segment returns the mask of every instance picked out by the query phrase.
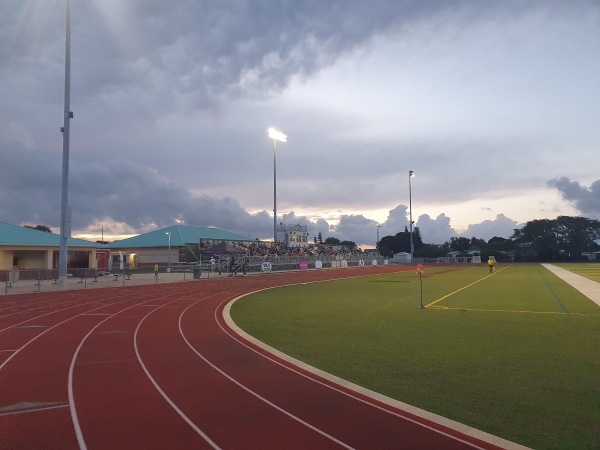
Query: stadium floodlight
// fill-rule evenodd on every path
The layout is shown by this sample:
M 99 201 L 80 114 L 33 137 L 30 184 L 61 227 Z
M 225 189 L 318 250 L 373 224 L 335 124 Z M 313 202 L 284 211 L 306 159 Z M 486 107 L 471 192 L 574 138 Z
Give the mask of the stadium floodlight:
M 274 243 L 277 243 L 277 207 L 276 184 L 276 141 L 287 142 L 287 135 L 275 128 L 270 127 L 272 128 L 268 128 L 268 135 L 273 141 L 274 157 L 273 162 L 274 160 L 274 206 L 273 210 L 274 214 L 274 229 L 273 233 L 274 237 Z
M 415 172 L 411 170 L 409 170 L 409 210 L 410 232 L 410 248 L 411 262 L 412 264 L 414 254 L 413 231 L 413 222 L 414 224 L 412 217 L 412 197 L 411 182 L 411 178 L 415 176 Z
M 287 135 L 275 128 L 269 128 L 268 130 L 268 134 L 271 139 L 282 142 L 287 142 Z
M 170 274 L 171 270 L 171 232 L 167 232 L 164 234 L 168 235 L 168 271 Z

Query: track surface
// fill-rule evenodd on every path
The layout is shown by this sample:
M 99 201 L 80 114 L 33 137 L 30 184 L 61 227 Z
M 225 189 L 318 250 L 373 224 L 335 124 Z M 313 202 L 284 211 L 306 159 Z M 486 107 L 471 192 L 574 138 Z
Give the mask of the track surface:
M 449 449 L 498 447 L 348 390 L 277 358 L 239 337 L 226 325 L 222 312 L 227 302 L 245 293 L 269 287 L 400 270 L 397 266 L 376 268 L 300 272 L 193 282 L 13 296 L 4 297 L 0 303 L 0 449 L 67 449 L 71 448 L 134 449 L 222 449 L 435 448 Z

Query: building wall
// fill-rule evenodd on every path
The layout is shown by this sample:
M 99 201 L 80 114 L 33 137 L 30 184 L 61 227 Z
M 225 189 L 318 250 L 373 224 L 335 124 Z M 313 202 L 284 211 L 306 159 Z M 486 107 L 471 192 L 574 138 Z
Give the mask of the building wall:
M 58 248 L 13 246 L 0 250 L 0 270 L 33 270 L 58 269 Z M 95 268 L 97 264 L 96 258 L 95 249 L 80 247 L 69 247 L 68 268 L 76 267 Z M 76 253 L 78 257 L 71 256 Z
M 0 270 L 12 270 L 13 268 L 13 251 L 11 250 L 0 250 Z
M 304 247 L 308 246 L 308 233 L 307 226 L 299 225 L 292 225 L 284 224 L 280 223 L 277 228 L 277 241 L 284 244 L 289 247 Z
M 137 267 L 144 267 L 153 266 L 158 263 L 161 266 L 167 266 L 170 258 L 171 263 L 175 264 L 179 262 L 180 249 L 172 246 L 169 257 L 169 248 L 150 248 L 128 249 L 122 249 L 121 251 L 123 254 L 125 266 L 132 268 Z M 119 250 L 111 250 L 112 266 L 113 269 L 119 269 Z
M 47 254 L 45 250 L 18 250 L 14 252 L 14 257 L 18 258 L 18 264 L 17 268 L 20 270 L 41 269 L 48 269 L 47 264 Z

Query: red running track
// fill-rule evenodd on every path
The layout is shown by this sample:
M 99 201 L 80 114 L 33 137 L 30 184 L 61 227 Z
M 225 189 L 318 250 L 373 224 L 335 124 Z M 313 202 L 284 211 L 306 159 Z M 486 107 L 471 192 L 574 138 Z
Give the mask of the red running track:
M 2 297 L 0 304 L 0 448 L 5 449 L 197 449 L 230 449 L 427 448 L 455 449 L 470 448 L 499 448 L 504 442 L 482 434 L 486 441 L 352 391 L 271 354 L 237 335 L 222 318 L 225 305 L 239 295 L 269 287 L 360 275 L 361 268 L 218 279 L 179 283 Z M 397 267 L 366 268 L 370 274 L 401 270 Z

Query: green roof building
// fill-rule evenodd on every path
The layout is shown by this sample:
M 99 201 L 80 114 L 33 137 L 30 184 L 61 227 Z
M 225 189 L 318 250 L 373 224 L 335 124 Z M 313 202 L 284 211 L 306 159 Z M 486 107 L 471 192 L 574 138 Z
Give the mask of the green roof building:
M 113 264 L 119 261 L 120 252 L 126 260 L 125 262 L 131 267 L 152 266 L 157 263 L 162 266 L 181 263 L 198 261 L 202 247 L 218 242 L 256 242 L 256 239 L 217 228 L 185 225 L 175 225 L 169 227 L 113 242 L 103 247 L 111 250 Z
M 58 256 L 60 244 L 60 236 L 57 234 L 0 222 L 0 270 L 58 269 Z M 67 243 L 68 247 L 68 268 L 96 268 L 96 251 L 97 243 L 77 238 L 69 238 Z

